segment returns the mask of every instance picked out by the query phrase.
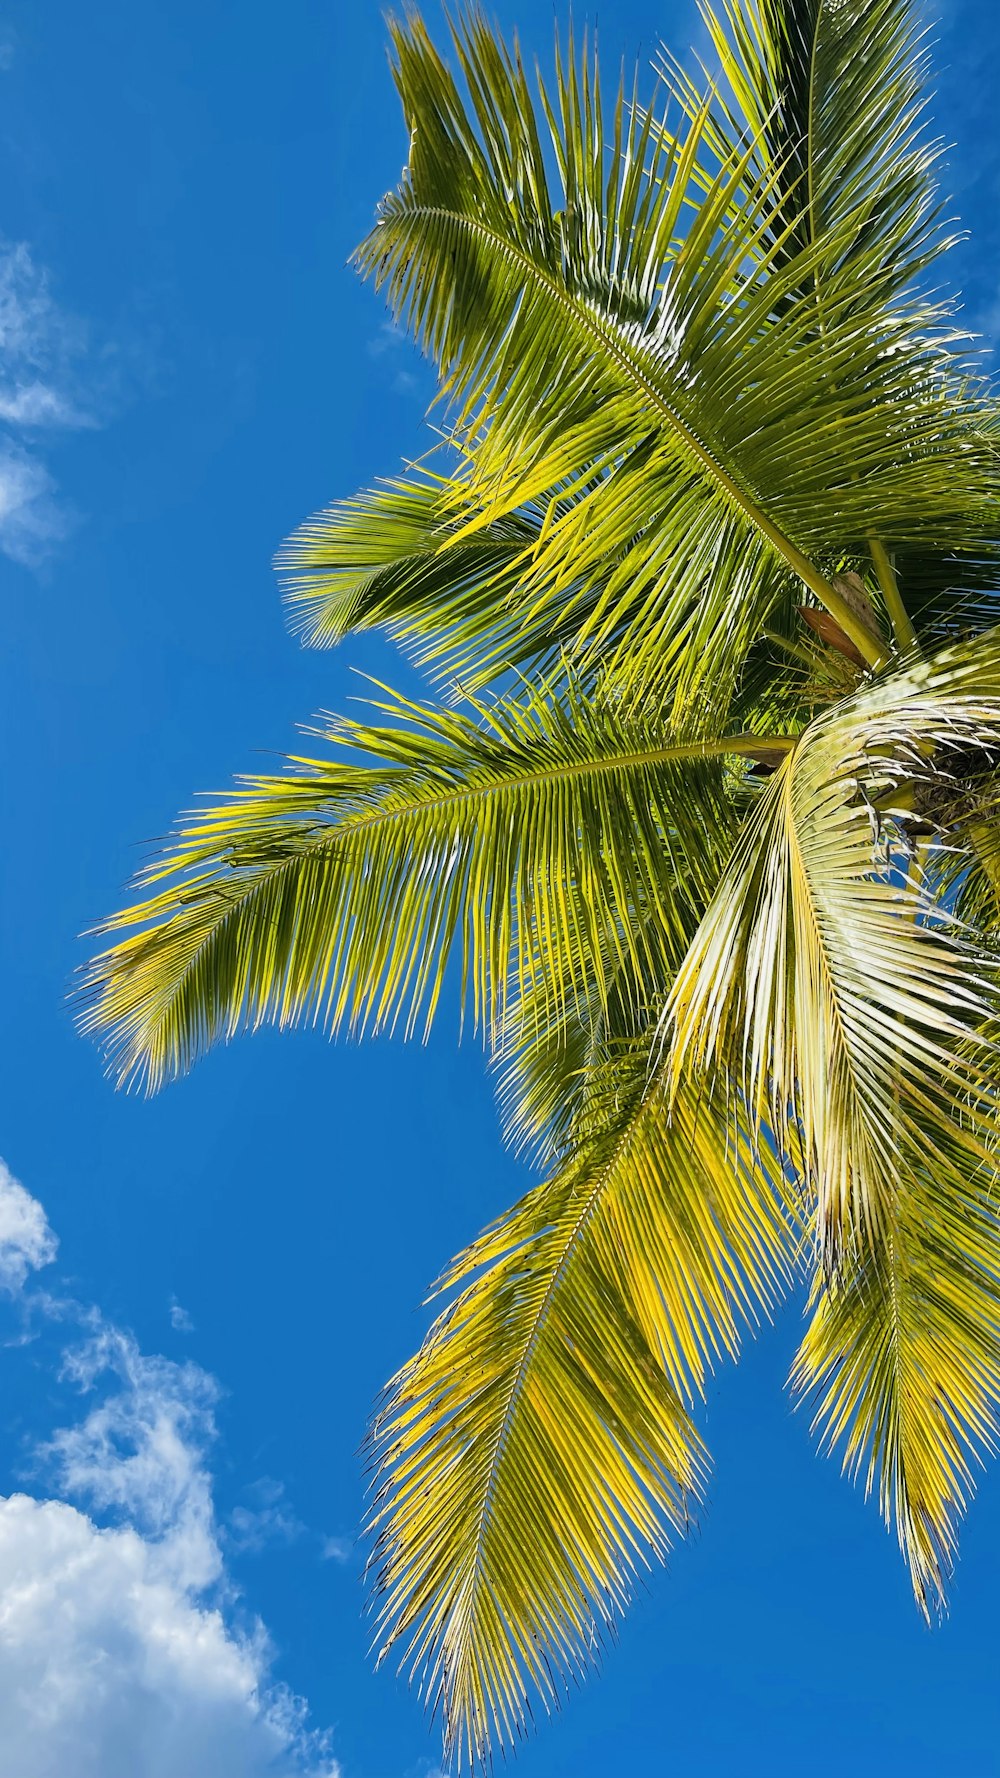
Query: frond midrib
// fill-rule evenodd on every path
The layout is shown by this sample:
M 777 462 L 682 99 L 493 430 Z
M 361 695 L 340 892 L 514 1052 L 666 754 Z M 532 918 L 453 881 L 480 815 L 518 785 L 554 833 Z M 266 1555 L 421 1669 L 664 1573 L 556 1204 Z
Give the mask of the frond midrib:
M 324 829 L 316 844 L 316 852 L 332 847 L 342 835 L 358 833 L 414 815 L 442 810 L 501 794 L 512 789 L 526 789 L 579 777 L 599 776 L 637 767 L 683 761 L 709 760 L 731 754 L 748 757 L 764 751 L 791 752 L 798 741 L 796 737 L 743 734 L 606 755 L 598 759 L 575 760 L 533 772 L 479 781 L 421 800 L 414 798 L 391 807 L 382 806 L 358 812 Z M 298 853 L 255 875 L 255 883 L 276 874 L 296 863 L 303 854 Z M 177 856 L 172 869 L 184 869 L 183 855 Z M 203 861 L 209 854 L 199 848 L 197 858 Z M 238 896 L 229 905 L 239 906 Z M 158 875 L 167 873 L 159 866 Z
M 791 768 L 794 762 L 790 762 L 784 798 L 786 813 L 785 830 L 795 854 L 806 895 L 808 917 L 815 937 L 816 945 L 827 990 L 828 1002 L 840 1041 L 841 1055 L 846 1064 L 852 1085 L 852 1098 L 857 1102 L 859 1095 L 856 1064 L 843 1022 L 843 1014 L 836 982 L 833 962 L 830 956 L 818 910 L 812 879 L 803 854 L 795 812 L 793 806 L 793 772 Z M 861 1126 L 868 1135 L 865 1120 L 861 1119 Z
M 750 754 L 763 748 L 792 750 L 797 737 L 743 734 L 720 738 L 570 762 L 523 775 L 464 786 L 434 798 L 406 802 L 395 807 L 365 810 L 328 829 L 310 846 L 267 866 L 253 869 L 242 890 L 227 898 L 222 916 L 207 929 L 185 961 L 183 970 L 160 1001 L 154 1031 L 160 1028 L 205 951 L 238 913 L 259 893 L 262 885 L 278 882 L 284 874 L 296 868 L 306 856 L 313 861 L 329 859 L 340 841 L 391 823 L 499 795 L 514 789 L 525 789 L 581 777 L 606 775 L 630 768 L 683 760 L 712 759 L 728 752 Z M 203 863 L 212 855 L 200 847 L 194 857 L 177 854 L 170 870 L 181 872 L 197 861 Z M 99 1028 L 102 1022 L 98 1005 L 88 1022 L 89 1028 Z M 122 916 L 100 930 L 112 932 L 125 922 Z M 167 927 L 152 925 L 144 936 L 152 938 Z M 149 904 L 148 918 L 155 921 L 157 896 Z M 91 977 L 98 984 L 102 978 L 96 964 Z M 168 873 L 159 866 L 156 874 L 161 878 Z M 220 845 L 219 855 L 225 857 L 225 847 Z M 148 1056 L 148 1039 L 142 1046 Z
M 484 1488 L 470 1570 L 463 1585 L 463 1596 L 468 1602 L 465 1614 L 467 1620 L 475 1614 L 474 1594 L 482 1571 L 485 1544 L 495 1502 L 495 1483 L 518 1403 L 553 1300 L 572 1260 L 577 1243 L 594 1213 L 612 1175 L 632 1141 L 655 1093 L 660 1091 L 663 1064 L 651 1076 L 638 1103 L 615 1139 L 612 1149 L 592 1184 L 573 1226 L 567 1233 L 562 1253 L 532 1320 L 531 1328 L 505 1403 L 502 1420 L 495 1437 Z

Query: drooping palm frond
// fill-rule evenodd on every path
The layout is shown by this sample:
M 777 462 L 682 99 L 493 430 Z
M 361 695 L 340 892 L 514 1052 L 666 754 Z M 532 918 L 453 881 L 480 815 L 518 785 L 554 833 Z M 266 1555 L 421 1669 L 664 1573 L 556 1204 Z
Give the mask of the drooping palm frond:
M 957 1523 L 974 1493 L 976 1460 L 995 1449 L 1000 1388 L 1000 1235 L 996 1165 L 979 1163 L 967 1145 L 944 1138 L 935 1125 L 921 1153 L 900 1164 L 891 1230 L 862 1256 L 853 1256 L 832 1279 L 817 1273 L 812 1298 L 813 1317 L 793 1368 L 793 1385 L 815 1403 L 815 1424 L 827 1449 L 843 1448 L 845 1469 L 863 1478 L 866 1493 L 876 1490 L 885 1523 L 895 1525 L 920 1608 L 928 1618 L 943 1607 L 957 1547 Z
M 509 982 L 538 977 L 538 957 L 547 958 L 556 1016 L 562 992 L 588 994 L 610 964 L 641 973 L 644 925 L 629 918 L 633 908 L 654 909 L 663 929 L 683 933 L 690 909 L 713 883 L 719 855 L 712 832 L 729 819 L 720 775 L 722 758 L 759 751 L 753 735 L 677 743 L 652 716 L 630 718 L 562 688 L 562 698 L 525 686 L 521 697 L 460 714 L 396 700 L 379 708 L 407 727 L 373 727 L 341 719 L 329 724 L 324 738 L 362 751 L 373 764 L 297 759 L 286 777 L 246 778 L 225 801 L 190 819 L 166 854 L 139 879 L 146 896 L 107 923 L 103 931 L 128 933 L 89 966 L 89 1027 L 104 1034 L 118 1077 L 157 1085 L 184 1069 L 215 1039 L 271 1020 L 283 1026 L 309 1020 L 358 1031 L 402 1023 L 409 1032 L 433 1016 L 453 954 L 477 1021 L 502 1022 Z
M 793 1232 L 779 1170 L 751 1151 L 742 1132 L 705 1099 L 684 1096 L 669 1116 L 662 1078 L 649 1073 L 652 1028 L 609 1071 L 571 1153 L 550 1178 L 467 1250 L 444 1283 L 464 1288 L 393 1383 L 373 1434 L 381 1484 L 374 1511 L 379 1639 L 444 1715 L 447 1748 L 463 1770 L 523 1733 L 535 1697 L 549 1710 L 592 1661 L 628 1598 L 634 1574 L 689 1526 L 697 1505 L 706 1457 L 686 1407 L 716 1357 L 736 1349 L 740 1323 L 784 1287 Z
M 991 1018 L 997 995 L 997 960 L 936 905 L 919 861 L 905 845 L 909 816 L 937 791 L 952 796 L 965 757 L 1000 752 L 1000 631 L 971 645 L 955 647 L 834 707 L 809 726 L 770 784 L 673 986 L 671 1008 L 675 1076 L 720 1065 L 742 1067 L 749 1101 L 758 1117 L 784 1136 L 791 1119 L 804 1130 L 806 1168 L 819 1195 L 823 1247 L 832 1262 L 854 1237 L 886 1229 L 895 1192 L 900 1144 L 938 1118 L 943 1139 L 976 1103 L 979 1117 L 992 1116 L 995 1051 L 972 1035 Z
M 741 808 L 753 786 L 745 775 L 746 759 L 733 757 L 724 787 L 698 837 L 693 874 L 687 870 L 687 834 L 683 823 L 674 830 L 663 858 L 661 895 L 669 895 L 676 917 L 669 926 L 662 919 L 656 901 L 641 899 L 641 885 L 635 884 L 627 915 L 633 936 L 629 945 L 611 927 L 605 932 L 602 961 L 583 988 L 579 981 L 555 983 L 559 961 L 546 946 L 533 946 L 534 968 L 522 971 L 495 1038 L 493 1059 L 504 1135 L 518 1153 L 526 1153 L 549 1170 L 570 1151 L 587 1118 L 591 1095 L 601 1097 L 617 1060 L 627 1057 L 657 1023 L 667 993 L 723 873 L 739 830 Z M 766 744 L 761 741 L 757 759 L 766 758 Z M 673 872 L 678 873 L 672 890 L 665 885 Z
M 599 978 L 596 973 L 587 994 L 553 991 L 551 962 L 540 954 L 533 977 L 526 975 L 508 1008 L 493 1051 L 504 1135 L 518 1153 L 526 1152 L 549 1169 L 572 1147 L 574 1134 L 586 1118 L 586 1107 L 592 1092 L 602 1093 L 616 1057 L 626 1055 L 654 1020 L 689 943 L 678 928 L 668 933 L 650 909 L 636 909 L 630 919 L 643 927 L 642 943 L 626 965 L 614 964 L 608 956 Z M 719 822 L 717 837 L 720 876 L 732 837 Z M 689 904 L 686 912 L 693 936 L 699 912 Z
M 884 1511 L 895 1518 L 922 1608 L 942 1598 L 954 1546 L 954 1523 L 970 1492 L 967 1451 L 989 1440 L 1000 1389 L 1000 1245 L 996 1021 L 999 957 L 932 897 L 937 883 L 934 863 L 921 864 L 909 832 L 928 823 L 961 844 L 969 824 L 970 774 L 995 773 L 1000 759 L 1000 633 L 994 632 L 870 688 L 815 721 L 775 776 L 680 971 L 672 996 L 674 1077 L 737 1069 L 756 1115 L 774 1130 L 782 1147 L 801 1134 L 803 1172 L 818 1204 L 816 1318 L 796 1367 L 798 1384 L 817 1387 L 827 1440 L 846 1443 L 847 1461 L 878 1481 Z

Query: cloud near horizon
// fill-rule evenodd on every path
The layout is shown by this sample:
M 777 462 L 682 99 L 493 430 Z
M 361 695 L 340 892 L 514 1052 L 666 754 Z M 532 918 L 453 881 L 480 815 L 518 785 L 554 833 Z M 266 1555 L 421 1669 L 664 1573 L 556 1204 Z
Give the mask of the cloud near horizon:
M 104 1321 L 98 1311 L 35 1295 L 25 1305 L 75 1326 L 75 1337 L 63 1354 L 63 1375 L 85 1404 L 80 1416 L 36 1447 L 38 1470 L 52 1488 L 48 1496 L 17 1492 L 0 1499 L 0 1771 L 22 1778 L 182 1778 L 338 1778 L 327 1736 L 308 1729 L 306 1703 L 270 1681 L 271 1647 L 263 1625 L 243 1610 L 225 1564 L 215 1511 L 210 1461 L 219 1385 L 198 1365 L 144 1354 L 130 1334 Z M 41 1206 L 0 1162 L 0 1281 L 11 1294 L 24 1289 L 30 1272 L 55 1258 L 55 1240 Z

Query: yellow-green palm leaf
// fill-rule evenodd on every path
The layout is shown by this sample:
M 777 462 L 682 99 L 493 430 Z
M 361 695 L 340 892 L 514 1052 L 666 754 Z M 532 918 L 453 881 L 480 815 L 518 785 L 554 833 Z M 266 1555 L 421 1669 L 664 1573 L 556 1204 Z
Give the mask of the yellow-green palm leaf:
M 894 1524 L 923 1614 L 942 1609 L 957 1547 L 957 1525 L 974 1492 L 977 1459 L 995 1449 L 1000 1388 L 1000 1246 L 996 1165 L 982 1164 L 962 1141 L 943 1141 L 938 1129 L 922 1152 L 907 1156 L 899 1171 L 891 1225 L 885 1237 L 830 1278 L 818 1272 L 812 1294 L 812 1318 L 795 1363 L 792 1382 L 815 1403 L 815 1424 L 827 1448 L 843 1447 L 845 1468 L 863 1479 L 866 1493 L 876 1491 L 886 1524 Z
M 417 1681 L 429 1705 L 444 1709 L 446 1746 L 463 1770 L 524 1732 L 536 1696 L 547 1710 L 559 1704 L 568 1680 L 591 1662 L 631 1591 L 634 1574 L 693 1523 L 706 1457 L 687 1410 L 715 1358 L 737 1347 L 739 1323 L 783 1286 L 793 1239 L 779 1169 L 750 1152 L 744 1130 L 697 1093 L 668 1108 L 662 1068 L 649 1077 L 649 1033 L 592 1090 L 576 1145 L 554 1174 L 460 1257 L 444 1284 L 465 1286 L 392 1385 L 373 1432 L 382 1483 L 376 1503 L 379 1641 Z
M 439 711 L 398 700 L 383 707 L 401 726 L 367 727 L 342 719 L 328 725 L 325 738 L 363 751 L 366 761 L 296 760 L 287 776 L 247 778 L 225 801 L 189 819 L 166 856 L 142 874 L 145 897 L 108 922 L 104 930 L 127 933 L 89 966 L 90 1027 L 108 1034 L 111 1062 L 120 1078 L 156 1085 L 187 1067 L 208 1043 L 270 1020 L 284 1026 L 312 1019 L 331 1029 L 429 1024 L 453 955 L 459 966 L 459 991 L 490 1029 L 503 1021 L 509 985 L 537 978 L 539 956 L 547 960 L 550 1014 L 557 1016 L 565 998 L 599 989 L 609 969 L 640 970 L 649 945 L 633 912 L 653 907 L 666 930 L 681 933 L 714 884 L 719 859 L 718 830 L 730 822 L 721 776 L 721 758 L 755 751 L 753 736 L 677 742 L 651 716 L 630 718 L 572 693 L 525 689 L 520 697 L 467 713 Z
M 543 1182 L 458 1259 L 443 1288 L 457 1294 L 390 1388 L 374 1430 L 379 1640 L 419 1682 L 461 1764 L 480 1765 L 587 1666 L 644 1564 L 689 1524 L 707 1462 L 694 1417 L 707 1370 L 810 1257 L 812 1315 L 793 1378 L 815 1400 L 817 1425 L 894 1522 L 924 1611 L 941 1604 L 977 1455 L 993 1443 L 1000 1386 L 1000 945 L 1000 403 L 963 353 L 937 263 L 949 248 L 923 110 L 927 59 L 908 0 L 721 0 L 705 10 L 715 63 L 690 75 L 665 57 L 658 90 L 603 91 L 593 46 L 570 36 L 543 82 L 473 12 L 439 50 L 416 14 L 390 27 L 410 156 L 357 260 L 438 370 L 443 444 L 433 457 L 306 522 L 279 558 L 295 629 L 319 647 L 380 625 L 447 686 L 448 707 L 385 696 L 366 722 L 323 719 L 320 758 L 293 758 L 286 773 L 249 778 L 184 822 L 89 966 L 87 1018 L 121 1079 L 159 1087 L 215 1042 L 264 1021 L 425 1031 L 446 989 L 487 1035 L 508 1135 L 545 1167 Z
M 878 1481 L 883 1509 L 895 1519 L 921 1605 L 941 1599 L 954 1548 L 954 1523 L 970 1492 L 970 1452 L 990 1439 L 1000 1388 L 1000 1252 L 996 1014 L 999 959 L 936 899 L 934 851 L 922 862 L 919 834 L 931 809 L 955 848 L 965 843 L 976 775 L 990 783 L 1000 762 L 1000 636 L 994 631 L 862 693 L 812 723 L 778 771 L 713 901 L 674 984 L 668 1018 L 675 1081 L 736 1069 L 751 1104 L 787 1152 L 800 1139 L 803 1176 L 817 1203 L 816 1317 L 797 1364 L 798 1383 L 820 1388 L 820 1416 L 830 1443 L 845 1440 L 848 1462 Z

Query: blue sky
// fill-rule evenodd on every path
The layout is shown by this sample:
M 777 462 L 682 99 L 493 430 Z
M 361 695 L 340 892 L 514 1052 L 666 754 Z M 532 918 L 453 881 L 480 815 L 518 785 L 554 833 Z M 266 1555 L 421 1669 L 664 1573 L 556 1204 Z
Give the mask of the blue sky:
M 375 1391 L 421 1336 L 423 1290 L 451 1253 L 519 1194 L 525 1180 L 500 1146 L 481 1055 L 443 1016 L 428 1048 L 330 1046 L 313 1033 L 234 1044 L 152 1103 L 114 1095 L 64 1003 L 81 927 L 115 905 L 123 881 L 193 793 L 294 744 L 294 724 L 357 694 L 354 667 L 409 684 L 392 651 L 372 641 L 328 655 L 304 652 L 286 636 L 269 562 L 277 542 L 310 510 L 416 454 L 431 382 L 344 262 L 406 156 L 376 0 L 233 0 L 18 1 L 0 10 L 0 577 L 3 583 L 3 1042 L 0 1199 L 0 1493 L 0 1645 L 0 1772 L 14 1778 L 292 1778 L 430 1778 L 438 1753 L 415 1699 L 369 1664 L 356 1530 L 364 1506 L 359 1441 Z M 522 1778 L 592 1778 L 650 1770 L 724 1778 L 997 1772 L 1000 1718 L 994 1609 L 1000 1586 L 1000 1474 L 988 1471 L 965 1531 L 950 1620 L 931 1634 L 918 1621 L 898 1554 L 872 1511 L 815 1452 L 781 1388 L 799 1325 L 796 1305 L 712 1386 L 704 1423 L 717 1464 L 703 1529 L 639 1599 L 603 1672 L 520 1756 Z M 1000 316 L 1000 145 L 988 95 L 1000 43 L 994 0 L 952 0 L 944 22 L 938 108 L 958 210 L 976 239 L 957 256 L 973 322 L 991 334 Z M 598 15 L 607 60 L 687 45 L 696 27 L 687 0 L 623 0 Z M 553 9 L 506 0 L 498 15 L 544 54 Z

